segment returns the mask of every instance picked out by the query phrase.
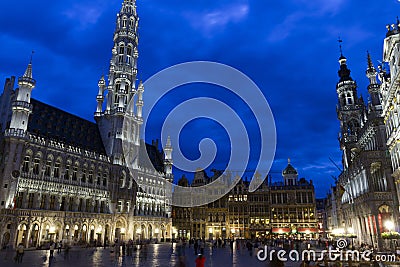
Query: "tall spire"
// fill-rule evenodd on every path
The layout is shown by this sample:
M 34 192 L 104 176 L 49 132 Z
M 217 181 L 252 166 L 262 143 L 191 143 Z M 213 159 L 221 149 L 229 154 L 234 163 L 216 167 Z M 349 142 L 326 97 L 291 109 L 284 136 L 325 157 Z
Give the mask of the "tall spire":
M 103 142 L 108 155 L 112 158 L 114 164 L 124 164 L 122 145 L 122 137 L 123 127 L 131 128 L 134 133 L 126 142 L 132 142 L 136 148 L 140 145 L 140 128 L 143 122 L 141 116 L 143 103 L 142 96 L 144 89 L 142 85 L 139 90 L 136 85 L 137 79 L 138 43 L 139 39 L 138 30 L 138 23 L 139 19 L 136 9 L 136 0 L 123 0 L 121 9 L 116 17 L 116 24 L 113 36 L 113 45 L 107 81 L 102 77 L 98 83 L 99 90 L 96 98 L 97 102 L 97 106 L 95 114 L 95 118 L 99 126 Z M 105 110 L 103 110 L 103 105 L 105 101 Z M 107 94 L 104 99 L 103 94 Z M 135 109 L 135 99 L 137 104 Z M 125 127 L 123 122 L 130 122 L 125 124 Z
M 374 106 L 381 105 L 380 92 L 379 94 L 380 86 L 377 81 L 377 72 L 374 66 L 373 65 L 370 53 L 367 51 L 367 65 L 366 75 L 369 80 L 368 91 L 371 97 L 371 104 Z
M 350 75 L 351 71 L 348 69 L 347 65 L 347 61 L 346 57 L 343 56 L 342 44 L 343 40 L 339 38 L 338 40 L 340 49 L 340 56 L 339 58 L 340 68 L 338 72 L 338 76 L 340 77 L 340 82 L 345 81 L 352 81 L 352 79 Z
M 108 90 L 105 114 L 113 114 L 124 115 L 128 104 L 134 96 L 136 92 L 137 61 L 138 57 L 138 42 L 139 38 L 138 33 L 138 22 L 139 20 L 136 9 L 135 0 L 124 0 L 120 11 L 117 15 L 116 26 L 114 33 L 114 45 L 112 51 L 112 56 L 109 70 L 107 91 Z

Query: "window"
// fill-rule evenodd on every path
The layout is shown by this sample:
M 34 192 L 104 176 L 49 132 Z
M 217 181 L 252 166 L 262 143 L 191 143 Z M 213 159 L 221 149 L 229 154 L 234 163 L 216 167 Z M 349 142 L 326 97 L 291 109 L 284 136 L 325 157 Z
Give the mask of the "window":
M 96 212 L 98 212 L 99 202 L 98 200 L 95 201 L 94 212 L 98 213 Z
M 103 186 L 106 187 L 107 185 L 107 175 L 105 172 L 103 175 Z
M 71 211 L 73 211 L 74 198 L 72 197 L 70 197 L 69 200 L 68 210 Z
M 29 193 L 28 198 L 28 207 L 29 209 L 33 208 L 34 197 L 34 193 Z
M 100 212 L 103 213 L 105 212 L 105 208 L 104 210 L 105 205 L 104 201 L 101 201 L 100 208 Z
M 70 176 L 70 166 L 68 165 L 67 164 L 64 175 L 64 179 L 69 180 Z
M 125 51 L 124 46 L 122 43 L 119 48 L 119 52 L 117 52 L 121 55 L 124 55 L 124 51 L 125 53 L 124 49 Z
M 59 178 L 60 176 L 60 162 L 56 162 L 54 168 L 54 176 L 55 178 Z
M 56 196 L 52 195 L 51 197 L 50 195 L 50 209 L 53 210 L 55 209 L 55 204 Z
M 77 176 L 78 168 L 77 166 L 74 166 L 72 176 L 72 180 L 75 181 L 77 180 Z
M 35 158 L 34 160 L 33 173 L 33 174 L 37 175 L 39 174 L 39 170 L 40 160 L 39 158 Z
M 87 199 L 86 202 L 86 212 L 90 212 L 91 204 L 90 202 L 92 201 L 89 199 Z
M 46 202 L 47 198 L 47 195 L 43 194 L 41 198 L 40 207 L 40 209 L 45 209 Z
M 98 173 L 97 175 L 96 184 L 99 185 L 101 184 L 101 173 Z
M 81 212 L 82 211 L 83 203 L 83 199 L 81 199 L 83 198 L 79 199 L 78 211 Z
M 66 198 L 64 195 L 62 198 L 60 209 L 62 211 L 64 211 L 66 207 L 65 206 L 66 202 Z
M 4 188 L 7 188 L 8 186 L 8 184 L 4 184 Z
M 45 169 L 45 176 L 50 176 L 51 172 L 51 163 L 52 163 L 51 161 L 47 161 Z
M 82 173 L 81 181 L 82 183 L 86 183 L 86 170 L 83 170 Z
M 91 185 L 93 182 L 93 170 L 89 170 L 88 181 Z
M 22 208 L 22 203 L 24 195 L 24 192 L 18 192 L 17 198 L 16 201 L 16 208 Z
M 25 156 L 24 159 L 22 171 L 25 172 L 29 172 L 29 166 L 30 158 L 29 156 Z
M 121 212 L 122 210 L 122 201 L 118 201 L 117 210 L 117 212 Z

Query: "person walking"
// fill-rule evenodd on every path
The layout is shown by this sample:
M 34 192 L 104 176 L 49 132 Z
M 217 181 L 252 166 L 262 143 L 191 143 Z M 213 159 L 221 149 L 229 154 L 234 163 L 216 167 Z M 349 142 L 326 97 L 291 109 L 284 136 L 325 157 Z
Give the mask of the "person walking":
M 200 243 L 200 254 L 204 255 L 205 243 L 205 241 L 201 240 Z
M 57 253 L 60 254 L 62 249 L 62 241 L 59 241 L 57 244 Z
M 55 243 L 53 242 L 51 242 L 49 249 L 50 253 L 50 256 L 48 257 L 53 258 L 54 256 Z
M 16 253 L 17 251 L 16 258 L 16 262 L 18 263 L 22 263 L 22 261 L 24 253 L 24 247 L 22 243 L 19 243 L 18 247 L 17 245 Z
M 198 240 L 195 240 L 194 243 L 194 254 L 197 255 L 198 253 L 199 244 Z
M 201 254 L 196 258 L 195 263 L 196 263 L 196 267 L 204 267 L 205 265 L 206 258 Z

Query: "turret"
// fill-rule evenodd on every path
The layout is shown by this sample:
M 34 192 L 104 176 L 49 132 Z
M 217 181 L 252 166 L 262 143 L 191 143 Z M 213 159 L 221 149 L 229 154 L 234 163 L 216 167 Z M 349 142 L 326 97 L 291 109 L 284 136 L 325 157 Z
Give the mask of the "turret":
M 32 91 L 35 87 L 36 83 L 32 76 L 32 58 L 23 76 L 18 79 L 18 83 L 19 87 L 16 99 L 12 104 L 12 116 L 10 125 L 10 129 L 12 129 L 22 135 L 26 132 L 28 124 L 29 115 L 32 111 L 32 107 L 30 103 L 31 95 Z
M 372 106 L 376 107 L 381 105 L 380 92 L 379 94 L 380 86 L 377 81 L 377 72 L 373 65 L 369 52 L 367 52 L 367 60 L 368 66 L 366 71 L 366 75 L 369 80 L 368 91 L 371 97 L 371 102 Z
M 99 117 L 103 115 L 102 112 L 102 108 L 104 100 L 104 92 L 106 88 L 106 82 L 103 75 L 100 79 L 98 83 L 98 87 L 99 89 L 98 94 L 96 98 L 97 102 L 97 108 L 95 113 L 95 117 Z
M 173 164 L 172 155 L 173 148 L 172 147 L 170 136 L 168 136 L 166 146 L 165 144 L 164 151 L 164 169 L 166 176 L 166 178 L 172 182 L 173 180 L 172 168 Z
M 282 175 L 284 180 L 284 184 L 289 186 L 293 185 L 297 185 L 298 181 L 298 173 L 297 171 L 291 164 L 290 158 L 288 158 L 288 164 L 286 168 L 282 171 Z

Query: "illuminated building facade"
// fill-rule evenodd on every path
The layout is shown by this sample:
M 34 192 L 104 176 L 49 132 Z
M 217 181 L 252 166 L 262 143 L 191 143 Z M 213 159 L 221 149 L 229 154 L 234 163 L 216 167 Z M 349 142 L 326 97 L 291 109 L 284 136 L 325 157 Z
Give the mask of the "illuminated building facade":
M 247 238 L 279 236 L 291 236 L 295 238 L 318 238 L 319 236 L 316 213 L 316 207 L 314 187 L 311 181 L 298 177 L 298 173 L 289 162 L 287 167 L 282 172 L 284 182 L 270 183 L 267 178 L 256 191 L 249 193 L 249 181 L 241 179 L 238 183 L 229 193 L 219 200 L 204 206 L 191 208 L 173 207 L 173 224 L 179 236 L 189 238 L 204 238 L 208 239 L 233 237 L 238 238 Z M 214 178 L 208 178 L 203 170 L 195 174 L 192 186 L 197 186 L 211 182 Z M 189 186 L 188 178 L 184 177 L 179 182 L 184 186 Z M 218 177 L 215 172 L 213 177 Z
M 0 244 L 14 246 L 22 242 L 27 247 L 35 247 L 50 241 L 59 241 L 79 243 L 112 243 L 115 239 L 124 240 L 133 239 L 172 238 L 171 210 L 168 201 L 171 197 L 165 182 L 172 180 L 172 168 L 171 147 L 169 141 L 162 154 L 158 149 L 158 141 L 150 145 L 141 140 L 139 134 L 143 121 L 142 117 L 143 95 L 144 88 L 142 83 L 136 84 L 138 50 L 138 17 L 134 0 L 124 0 L 120 11 L 117 15 L 116 29 L 113 36 L 114 44 L 107 83 L 103 76 L 98 83 L 97 108 L 95 114 L 96 124 L 43 103 L 30 97 L 36 85 L 32 72 L 32 62 L 30 62 L 23 76 L 18 79 L 18 88 L 14 89 L 15 77 L 7 79 L 0 100 L 1 106 L 0 121 L 1 125 L 0 198 Z M 137 154 L 133 173 L 125 166 L 122 148 L 122 138 L 128 141 Z M 131 135 L 123 135 L 123 121 L 129 119 L 128 125 Z M 148 168 L 145 154 L 149 154 L 154 168 Z M 135 98 L 136 107 L 134 111 L 128 107 L 128 103 Z
M 391 139 L 387 142 L 387 136 L 392 136 L 392 124 L 385 127 L 385 121 L 395 113 L 388 112 L 389 108 L 381 104 L 388 101 L 388 92 L 381 93 L 382 88 L 388 88 L 389 75 L 381 65 L 377 72 L 368 53 L 366 75 L 369 81 L 368 90 L 369 100 L 367 105 L 362 98 L 357 95 L 357 85 L 350 75 L 350 71 L 347 65 L 347 60 L 342 53 L 339 59 L 340 68 L 338 72 L 339 80 L 336 86 L 338 97 L 337 113 L 340 124 L 340 132 L 339 139 L 342 156 L 343 171 L 339 176 L 337 186 L 331 196 L 335 197 L 335 201 L 330 201 L 330 210 L 335 206 L 337 218 L 328 226 L 333 233 L 357 235 L 356 243 L 368 243 L 380 249 L 384 246 L 381 234 L 389 230 L 384 223 L 398 218 L 398 202 L 392 174 L 392 165 L 388 156 L 388 148 L 393 149 Z M 387 49 L 390 37 L 385 38 L 385 46 Z

